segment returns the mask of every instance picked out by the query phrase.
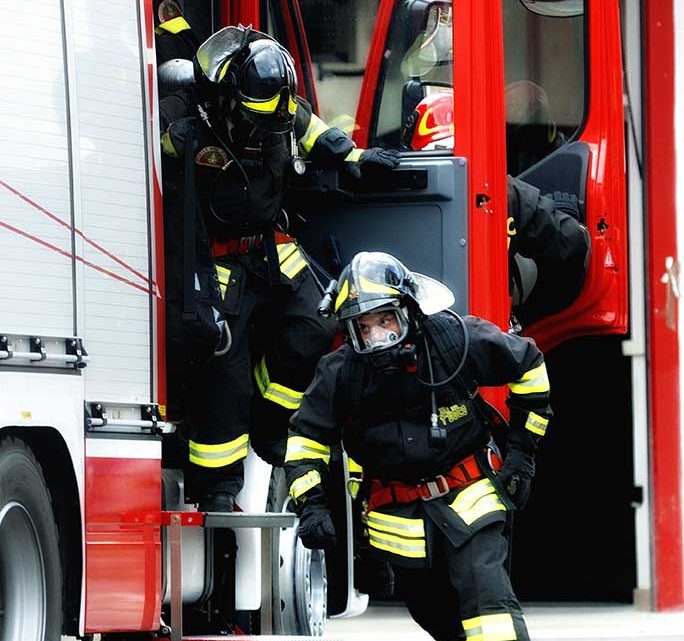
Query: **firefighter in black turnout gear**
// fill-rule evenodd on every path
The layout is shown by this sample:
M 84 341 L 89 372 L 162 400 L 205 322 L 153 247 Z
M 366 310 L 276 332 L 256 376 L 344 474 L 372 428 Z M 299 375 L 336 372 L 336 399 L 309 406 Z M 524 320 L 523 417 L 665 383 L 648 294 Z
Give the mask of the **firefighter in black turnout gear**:
M 359 150 L 342 131 L 327 126 L 298 94 L 293 57 L 268 35 L 247 27 L 226 27 L 202 42 L 193 60 L 197 100 L 189 116 L 173 121 L 163 135 L 165 210 L 181 207 L 178 189 L 185 179 L 182 159 L 190 145 L 199 207 L 211 238 L 222 308 L 232 335 L 231 349 L 184 374 L 185 417 L 190 429 L 188 479 L 191 497 L 199 501 L 200 511 L 229 511 L 243 482 L 243 463 L 250 442 L 257 453 L 272 464 L 283 464 L 289 416 L 297 409 L 320 356 L 330 350 L 336 329 L 334 323 L 315 314 L 320 295 L 306 256 L 294 238 L 288 234 L 288 218 L 282 206 L 289 176 L 305 171 L 304 157 L 320 167 L 348 169 L 360 176 L 367 166 L 390 170 L 398 164 L 398 152 L 378 149 Z
M 322 358 L 297 412 L 291 418 L 285 465 L 289 487 L 299 515 L 299 536 L 306 547 L 323 548 L 332 544 L 336 535 L 326 500 L 326 479 L 331 449 L 342 443 L 346 453 L 363 467 L 363 483 L 359 495 L 365 502 L 364 521 L 371 550 L 392 564 L 402 595 L 414 619 L 437 640 L 523 641 L 529 639 L 521 610 L 504 567 L 508 545 L 503 531 L 508 512 L 525 505 L 535 470 L 535 453 L 551 416 L 548 381 L 543 357 L 532 340 L 501 331 L 495 325 L 474 316 L 459 317 L 447 308 L 455 301 L 449 289 L 434 280 L 406 269 L 396 258 L 384 253 L 358 253 L 341 274 L 334 292 L 321 303 L 322 310 L 333 308 L 346 333 L 346 344 Z M 488 408 L 477 392 L 478 386 L 509 386 L 510 428 L 507 432 L 503 462 L 493 444 Z

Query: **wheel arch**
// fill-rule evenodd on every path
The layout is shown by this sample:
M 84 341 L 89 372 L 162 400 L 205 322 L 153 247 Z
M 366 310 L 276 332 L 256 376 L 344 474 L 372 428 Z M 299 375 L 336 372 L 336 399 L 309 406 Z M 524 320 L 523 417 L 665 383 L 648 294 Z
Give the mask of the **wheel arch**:
M 0 440 L 8 435 L 21 440 L 30 448 L 42 469 L 51 498 L 53 512 L 59 535 L 60 558 L 62 567 L 63 585 L 62 591 L 63 605 L 63 634 L 75 636 L 79 634 L 79 626 L 83 565 L 83 554 L 80 500 L 74 502 L 73 497 L 79 497 L 78 485 L 71 456 L 65 441 L 57 429 L 49 426 L 41 427 L 25 427 L 7 426 L 0 428 Z

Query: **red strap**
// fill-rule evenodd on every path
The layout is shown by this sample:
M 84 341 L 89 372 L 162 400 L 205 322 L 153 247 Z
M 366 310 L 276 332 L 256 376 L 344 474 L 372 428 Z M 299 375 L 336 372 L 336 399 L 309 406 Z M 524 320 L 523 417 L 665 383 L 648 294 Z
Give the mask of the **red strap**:
M 378 480 L 372 480 L 368 507 L 369 511 L 390 503 L 408 503 L 420 499 L 429 499 L 431 495 L 430 483 L 440 491 L 445 491 L 449 489 L 466 487 L 484 475 L 474 455 L 470 455 L 457 463 L 454 467 L 442 476 L 431 482 L 426 482 L 416 485 L 395 481 L 385 484 Z M 489 449 L 489 460 L 493 469 L 498 470 L 501 466 L 501 459 Z M 443 487 L 445 482 L 447 487 Z

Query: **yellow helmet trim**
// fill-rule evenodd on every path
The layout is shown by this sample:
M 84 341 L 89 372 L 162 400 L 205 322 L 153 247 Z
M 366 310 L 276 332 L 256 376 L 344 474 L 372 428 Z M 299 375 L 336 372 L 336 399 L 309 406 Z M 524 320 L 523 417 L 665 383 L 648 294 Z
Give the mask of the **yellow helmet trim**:
M 269 114 L 274 113 L 278 105 L 280 98 L 280 93 L 279 93 L 270 100 L 262 101 L 241 101 L 243 106 L 251 110 L 262 113 L 267 113 Z
M 349 291 L 349 283 L 346 279 L 340 290 L 335 302 L 335 312 L 337 312 L 341 305 L 347 298 Z
M 288 99 L 288 112 L 293 115 L 296 113 L 297 107 L 297 103 L 295 99 L 294 99 L 290 96 Z
M 359 280 L 359 284 L 362 291 L 369 293 L 383 293 L 400 295 L 400 291 L 390 286 L 374 282 L 360 275 Z

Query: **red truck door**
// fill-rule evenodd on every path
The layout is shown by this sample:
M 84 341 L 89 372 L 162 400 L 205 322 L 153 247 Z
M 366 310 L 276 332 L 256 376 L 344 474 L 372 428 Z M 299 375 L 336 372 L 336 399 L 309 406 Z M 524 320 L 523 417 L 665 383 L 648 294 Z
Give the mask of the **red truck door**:
M 618 2 L 578 0 L 481 2 L 476 0 L 374 0 L 365 4 L 342 0 L 298 0 L 311 50 L 312 68 L 322 118 L 329 122 L 344 117 L 359 147 L 378 145 L 406 149 L 406 124 L 415 107 L 426 97 L 451 99 L 450 119 L 439 121 L 434 113 L 414 125 L 417 132 L 428 139 L 440 125 L 450 134 L 450 143 L 403 152 L 398 171 L 360 184 L 338 175 L 311 169 L 292 191 L 288 211 L 293 222 L 305 217 L 307 225 L 295 232 L 315 259 L 333 275 L 357 250 L 389 250 L 413 268 L 445 281 L 456 292 L 456 311 L 483 315 L 505 327 L 509 310 L 506 238 L 506 171 L 539 187 L 543 193 L 566 191 L 579 195 L 582 220 L 592 238 L 586 280 L 564 309 L 525 328 L 547 353 L 556 413 L 553 432 L 544 447 L 532 501 L 517 524 L 515 578 L 521 598 L 580 600 L 590 593 L 602 600 L 628 600 L 634 583 L 634 565 L 629 376 L 619 341 L 627 328 L 627 254 L 621 68 Z M 581 519 L 570 516 L 566 506 L 595 490 L 595 477 L 577 471 L 602 469 L 606 452 L 613 452 L 611 474 L 602 479 L 602 488 L 612 500 L 587 506 Z M 581 552 L 573 544 L 588 522 L 594 524 L 596 547 Z M 578 388 L 590 366 L 598 384 Z M 558 565 L 526 562 L 549 553 Z M 586 436 L 591 434 L 592 448 L 587 452 Z M 558 544 L 567 552 L 557 557 Z M 287 42 L 287 33 L 274 33 Z

